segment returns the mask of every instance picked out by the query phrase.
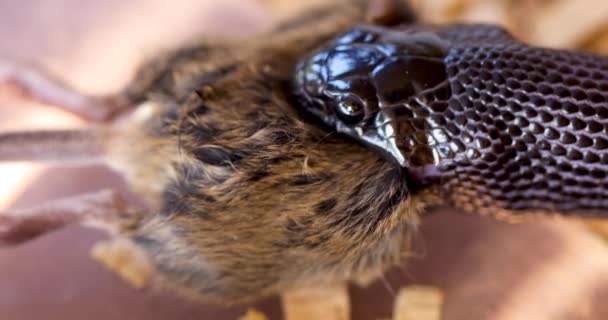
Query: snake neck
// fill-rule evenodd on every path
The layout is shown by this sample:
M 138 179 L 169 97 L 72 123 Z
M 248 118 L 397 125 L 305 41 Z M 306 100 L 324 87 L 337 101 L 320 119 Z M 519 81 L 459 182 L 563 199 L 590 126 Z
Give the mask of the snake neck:
M 299 65 L 295 83 L 308 111 L 339 132 L 367 145 L 408 170 L 410 189 L 438 188 L 453 204 L 466 210 L 486 213 L 506 212 L 559 211 L 608 212 L 608 58 L 576 52 L 531 47 L 517 41 L 502 28 L 488 25 L 450 25 L 446 26 L 411 25 L 398 28 L 359 27 L 343 35 Z
M 429 104 L 419 110 L 414 107 L 412 125 L 419 121 L 421 130 L 415 130 L 408 136 L 415 141 L 425 140 L 409 152 L 410 158 L 422 160 L 412 172 L 433 172 L 439 175 L 441 182 L 440 186 L 452 203 L 470 211 L 495 213 L 496 209 L 514 211 L 600 211 L 608 209 L 608 59 L 588 54 L 529 47 L 509 41 L 500 45 L 462 46 L 452 48 L 445 59 L 448 82 L 446 86 L 429 92 L 424 99 Z M 437 170 L 419 169 L 434 166 Z M 412 145 L 412 141 L 403 142 Z

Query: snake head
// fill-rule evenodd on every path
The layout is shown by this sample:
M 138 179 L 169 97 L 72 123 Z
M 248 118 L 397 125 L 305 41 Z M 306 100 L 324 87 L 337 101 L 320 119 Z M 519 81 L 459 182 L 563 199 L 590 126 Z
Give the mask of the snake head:
M 372 26 L 359 26 L 337 38 L 320 50 L 302 60 L 297 66 L 294 76 L 294 91 L 305 110 L 319 118 L 327 125 L 339 132 L 382 151 L 389 159 L 397 161 L 401 166 L 408 166 L 407 151 L 398 143 L 401 120 L 397 121 L 397 116 L 407 103 L 424 91 L 446 81 L 444 59 L 446 52 L 445 46 L 435 34 L 427 31 L 403 32 Z

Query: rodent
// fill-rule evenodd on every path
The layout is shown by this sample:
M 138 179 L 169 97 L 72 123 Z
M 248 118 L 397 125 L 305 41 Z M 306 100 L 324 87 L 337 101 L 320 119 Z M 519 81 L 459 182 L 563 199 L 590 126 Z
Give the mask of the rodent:
M 134 189 L 151 204 L 149 213 L 128 222 L 115 222 L 115 237 L 128 242 L 152 266 L 154 279 L 187 295 L 208 301 L 232 303 L 255 299 L 297 286 L 354 280 L 365 284 L 409 253 L 409 240 L 415 233 L 424 209 L 441 201 L 435 193 L 409 189 L 405 169 L 386 161 L 376 153 L 307 120 L 298 111 L 289 88 L 295 64 L 305 54 L 364 20 L 364 1 L 355 4 L 346 2 L 324 8 L 280 26 L 273 32 L 243 45 L 213 44 L 179 50 L 144 66 L 136 81 L 120 96 L 109 100 L 141 105 L 126 123 L 79 132 L 60 132 L 58 146 L 72 145 L 61 152 L 37 154 L 38 148 L 14 148 L 14 144 L 0 144 L 0 158 L 45 158 L 54 161 L 104 159 L 127 177 Z M 30 142 L 39 140 L 32 134 Z
M 365 148 L 304 120 L 294 107 L 288 86 L 295 63 L 300 56 L 365 18 L 365 1 L 345 1 L 332 4 L 279 26 L 269 34 L 253 39 L 246 45 L 206 45 L 178 50 L 145 65 L 132 85 L 114 100 L 140 105 L 126 122 L 114 125 L 104 125 L 84 131 L 28 133 L 0 136 L 0 158 L 57 161 L 102 159 L 125 176 L 132 186 L 150 205 L 150 212 L 126 223 L 115 222 L 115 237 L 129 242 L 137 252 L 143 253 L 154 271 L 153 280 L 193 297 L 221 303 L 241 302 L 276 293 L 295 286 L 352 280 L 366 282 L 381 274 L 384 269 L 399 262 L 408 251 L 409 239 L 416 229 L 422 209 L 434 200 L 434 195 L 422 193 L 413 196 L 403 182 L 403 171 Z M 50 137 L 56 144 L 40 153 L 40 137 Z M 23 142 L 14 146 L 16 136 Z

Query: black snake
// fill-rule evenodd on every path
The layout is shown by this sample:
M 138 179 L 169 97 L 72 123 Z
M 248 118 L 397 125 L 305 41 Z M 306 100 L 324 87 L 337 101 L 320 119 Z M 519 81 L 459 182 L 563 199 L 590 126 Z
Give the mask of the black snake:
M 340 36 L 299 63 L 294 76 L 294 91 L 304 109 L 318 117 L 327 125 L 377 150 L 403 167 L 409 174 L 408 183 L 417 188 L 435 188 L 453 204 L 466 210 L 484 213 L 546 211 L 597 213 L 608 210 L 608 58 L 580 52 L 533 47 L 516 40 L 506 31 L 497 26 L 456 24 L 444 26 L 412 26 L 393 28 L 359 26 Z

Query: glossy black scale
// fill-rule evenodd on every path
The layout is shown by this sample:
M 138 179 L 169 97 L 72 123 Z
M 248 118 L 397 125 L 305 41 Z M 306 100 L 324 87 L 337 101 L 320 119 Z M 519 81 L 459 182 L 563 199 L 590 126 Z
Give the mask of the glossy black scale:
M 413 26 L 391 29 L 367 26 L 356 27 L 301 62 L 294 73 L 294 91 L 305 108 L 338 131 L 370 146 L 424 180 L 433 181 L 452 203 L 467 210 L 494 213 L 504 210 L 510 212 L 558 210 L 599 212 L 608 209 L 608 58 L 583 53 L 531 47 L 517 41 L 501 28 L 487 25 L 449 25 L 440 27 Z
M 425 32 L 408 33 L 399 31 L 395 32 L 374 27 L 362 26 L 340 37 L 331 44 L 330 48 L 317 53 L 299 66 L 296 75 L 296 87 L 311 112 L 322 118 L 328 124 L 334 126 L 341 132 L 356 138 L 382 152 L 386 152 L 403 167 L 412 163 L 421 165 L 435 164 L 435 156 L 432 149 L 421 145 L 420 141 L 426 145 L 430 139 L 426 135 L 416 137 L 416 133 L 426 130 L 426 123 L 418 121 L 409 122 L 414 112 L 419 113 L 424 112 L 424 106 L 429 101 L 419 100 L 412 100 L 413 96 L 423 98 L 423 93 L 441 86 L 444 99 L 450 95 L 444 59 L 447 53 L 446 44 L 433 33 Z M 404 104 L 411 105 L 413 108 L 402 108 Z

